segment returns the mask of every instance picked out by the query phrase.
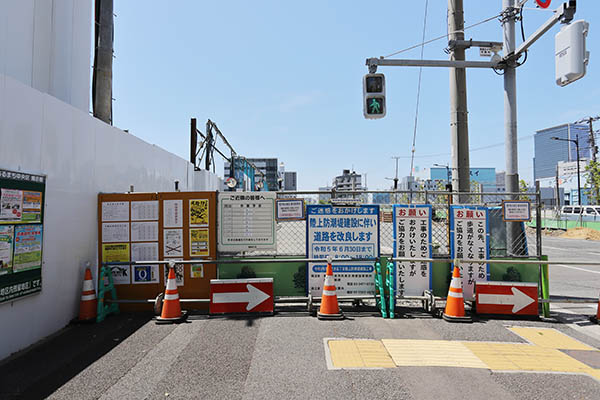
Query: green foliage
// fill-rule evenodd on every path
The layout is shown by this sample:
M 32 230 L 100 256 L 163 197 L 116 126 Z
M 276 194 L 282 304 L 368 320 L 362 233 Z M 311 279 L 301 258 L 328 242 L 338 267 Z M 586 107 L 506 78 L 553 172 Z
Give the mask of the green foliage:
M 527 193 L 529 188 L 525 180 L 521 179 L 519 182 L 519 192 L 522 193 Z M 521 195 L 520 197 L 519 195 L 519 200 L 530 200 L 530 199 L 529 195 Z
M 588 189 L 588 196 L 591 203 L 596 204 L 600 204 L 600 163 L 596 161 L 590 161 L 588 165 L 585 170 L 587 173 L 587 178 L 585 187 Z

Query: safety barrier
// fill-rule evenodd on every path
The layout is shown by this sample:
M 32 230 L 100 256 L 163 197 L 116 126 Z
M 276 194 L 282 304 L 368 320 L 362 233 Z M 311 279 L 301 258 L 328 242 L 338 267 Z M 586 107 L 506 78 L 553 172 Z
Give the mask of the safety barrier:
M 399 257 L 388 259 L 384 268 L 380 259 L 366 258 L 340 258 L 331 260 L 332 264 L 354 262 L 373 262 L 375 271 L 376 289 L 372 295 L 346 295 L 338 296 L 339 302 L 350 303 L 356 307 L 366 300 L 375 301 L 376 306 L 380 309 L 383 317 L 394 318 L 397 301 L 414 301 L 421 302 L 422 308 L 427 312 L 437 315 L 440 308 L 437 303 L 446 301 L 446 296 L 435 296 L 431 290 L 425 290 L 422 295 L 401 295 L 396 292 L 393 285 L 393 263 L 402 262 L 447 263 L 473 263 L 474 260 L 442 258 L 414 258 Z M 542 313 L 543 317 L 549 317 L 549 304 L 554 302 L 559 303 L 576 303 L 595 304 L 597 300 L 565 297 L 550 299 L 549 286 L 548 267 L 552 265 L 563 265 L 600 266 L 598 262 L 555 260 L 514 259 L 510 260 L 496 259 L 485 259 L 476 261 L 481 264 L 488 263 L 512 265 L 516 264 L 538 266 L 539 290 L 538 302 L 542 304 Z M 266 258 L 251 258 L 178 261 L 174 264 L 218 264 L 289 263 L 306 263 L 323 262 L 321 258 L 296 258 L 290 259 Z M 275 296 L 274 301 L 278 304 L 301 304 L 306 306 L 307 311 L 313 313 L 322 298 L 308 294 L 307 296 Z M 120 262 L 103 263 L 103 267 L 108 268 L 119 265 L 146 265 L 150 264 L 167 265 L 173 261 L 151 260 L 126 263 Z M 106 303 L 155 303 L 157 299 L 143 299 L 139 300 L 123 299 L 112 300 L 106 299 Z M 205 298 L 181 298 L 181 303 L 208 303 L 211 299 Z

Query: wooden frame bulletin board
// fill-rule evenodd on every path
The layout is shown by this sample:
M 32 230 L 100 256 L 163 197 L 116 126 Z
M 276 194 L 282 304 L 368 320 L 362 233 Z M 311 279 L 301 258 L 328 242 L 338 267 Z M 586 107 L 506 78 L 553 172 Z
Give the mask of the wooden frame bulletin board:
M 103 261 L 133 261 L 215 259 L 217 254 L 216 237 L 216 192 L 171 192 L 167 193 L 142 193 L 98 194 L 98 269 Z M 159 293 L 164 292 L 166 266 L 149 264 L 141 266 L 125 266 L 113 269 L 113 278 L 119 299 L 143 300 L 155 298 Z M 188 264 L 176 267 L 179 294 L 181 298 L 209 298 L 210 280 L 217 277 L 216 264 Z M 153 308 L 151 304 L 120 304 L 123 310 L 148 310 Z M 208 307 L 201 303 L 187 303 L 185 308 L 202 309 Z

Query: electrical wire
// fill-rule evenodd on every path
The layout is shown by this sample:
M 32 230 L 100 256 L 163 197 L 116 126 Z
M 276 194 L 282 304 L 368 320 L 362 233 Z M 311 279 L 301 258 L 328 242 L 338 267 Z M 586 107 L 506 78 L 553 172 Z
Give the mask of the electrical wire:
M 413 139 L 412 144 L 411 153 L 411 160 L 410 171 L 409 175 L 412 179 L 413 170 L 416 141 L 419 108 L 421 85 L 422 71 L 422 67 L 419 67 L 419 73 L 417 93 L 416 102 L 416 107 L 414 123 Z M 427 14 L 428 6 L 428 0 L 426 0 L 425 5 L 422 40 L 424 41 L 426 29 Z M 421 52 L 420 57 L 423 61 L 424 49 L 424 44 L 421 48 Z
M 452 34 L 462 32 L 482 24 L 493 20 L 502 15 L 498 14 L 491 17 L 483 20 L 474 24 L 468 26 L 459 31 L 449 32 L 446 34 L 412 46 L 398 51 L 382 57 L 384 59 L 416 48 L 421 47 L 425 45 L 441 39 L 449 37 Z

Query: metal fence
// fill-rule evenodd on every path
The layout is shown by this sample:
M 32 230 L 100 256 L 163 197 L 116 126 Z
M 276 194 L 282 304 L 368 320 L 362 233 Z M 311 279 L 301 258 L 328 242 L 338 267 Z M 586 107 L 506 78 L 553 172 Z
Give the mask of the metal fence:
M 481 193 L 461 193 L 441 191 L 315 191 L 277 192 L 278 199 L 303 199 L 306 205 L 315 204 L 335 204 L 339 201 L 353 199 L 362 204 L 378 204 L 380 208 L 379 220 L 380 234 L 380 256 L 393 256 L 393 204 L 432 204 L 432 239 L 433 257 L 438 258 L 450 258 L 450 238 L 449 207 L 459 201 L 461 205 L 486 206 L 489 211 L 490 233 L 490 257 L 541 257 L 541 231 L 535 222 L 541 213 L 540 209 L 539 194 Z M 306 220 L 298 221 L 281 221 L 277 223 L 277 249 L 269 251 L 254 251 L 235 254 L 234 256 L 307 257 L 306 246 Z M 531 202 L 531 213 L 533 224 L 518 222 L 504 223 L 502 213 L 502 201 L 513 199 L 518 196 L 519 200 L 527 200 Z M 514 235 L 506 234 L 510 224 L 515 224 Z

